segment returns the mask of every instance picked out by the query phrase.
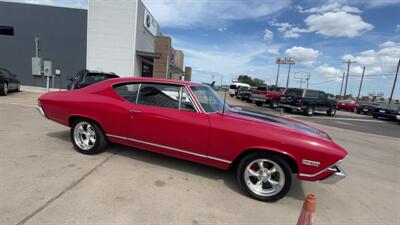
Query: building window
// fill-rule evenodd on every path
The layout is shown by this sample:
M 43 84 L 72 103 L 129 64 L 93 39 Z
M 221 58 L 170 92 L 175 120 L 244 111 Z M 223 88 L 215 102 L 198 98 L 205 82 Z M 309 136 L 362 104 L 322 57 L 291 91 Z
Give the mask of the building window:
M 0 35 L 14 36 L 14 29 L 13 27 L 5 26 L 0 26 Z
M 153 77 L 153 65 L 149 64 L 150 63 L 143 62 L 142 65 L 142 76 L 145 77 Z

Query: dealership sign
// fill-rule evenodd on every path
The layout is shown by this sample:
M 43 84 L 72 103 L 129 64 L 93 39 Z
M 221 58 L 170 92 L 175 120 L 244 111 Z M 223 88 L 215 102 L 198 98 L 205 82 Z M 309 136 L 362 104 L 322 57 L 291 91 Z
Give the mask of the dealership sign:
M 157 34 L 157 23 L 149 12 L 145 8 L 144 17 L 144 27 L 154 36 L 158 35 Z
M 295 63 L 294 59 L 290 58 L 282 58 L 284 59 L 280 58 L 276 58 L 276 64 L 295 64 Z

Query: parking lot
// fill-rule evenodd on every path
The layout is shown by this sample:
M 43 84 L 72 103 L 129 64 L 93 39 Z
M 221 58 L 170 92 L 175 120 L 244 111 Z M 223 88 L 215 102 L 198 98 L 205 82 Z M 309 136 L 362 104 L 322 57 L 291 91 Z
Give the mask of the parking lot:
M 305 194 L 311 191 L 317 195 L 317 224 L 400 224 L 400 127 L 396 122 L 380 120 L 375 120 L 370 117 L 347 112 L 340 112 L 334 117 L 319 115 L 308 117 L 294 114 L 284 115 L 299 119 L 328 132 L 336 142 L 348 150 L 349 154 L 343 164 L 349 177 L 334 185 L 295 181 L 287 197 L 275 203 L 260 202 L 247 197 L 238 188 L 232 172 L 220 170 L 197 164 L 140 150 L 117 145 L 110 146 L 106 152 L 94 156 L 82 155 L 73 150 L 69 137 L 69 128 L 44 119 L 36 111 L 35 106 L 39 93 L 21 92 L 0 97 L 0 224 L 212 224 L 296 224 Z M 277 111 L 245 103 L 227 96 L 229 104 L 248 109 L 278 113 Z

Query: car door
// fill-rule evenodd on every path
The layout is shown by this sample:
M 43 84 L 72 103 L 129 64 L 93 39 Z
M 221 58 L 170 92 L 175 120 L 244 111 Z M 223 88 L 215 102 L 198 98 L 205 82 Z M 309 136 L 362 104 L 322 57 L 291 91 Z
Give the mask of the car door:
M 319 95 L 318 98 L 318 103 L 320 110 L 323 110 L 324 111 L 329 109 L 330 107 L 330 101 L 329 103 L 327 95 L 323 92 L 319 92 L 318 95 Z
M 192 159 L 196 161 L 203 161 L 208 150 L 209 134 L 209 121 L 207 115 L 198 111 L 185 86 L 171 84 L 155 83 L 141 83 L 139 87 L 132 87 L 128 85 L 120 88 L 133 89 L 138 89 L 138 95 L 131 97 L 130 102 L 132 103 L 128 113 L 130 114 L 129 119 L 127 122 L 128 130 L 127 134 L 129 139 L 134 142 L 152 147 L 153 150 L 168 154 L 182 157 Z

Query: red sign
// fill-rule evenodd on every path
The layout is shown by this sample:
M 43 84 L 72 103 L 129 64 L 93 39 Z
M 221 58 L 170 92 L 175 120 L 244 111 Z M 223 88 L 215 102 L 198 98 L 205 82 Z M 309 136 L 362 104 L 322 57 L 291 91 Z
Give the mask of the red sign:
M 281 58 L 277 58 L 276 60 L 276 64 L 295 64 L 295 63 L 294 59 L 290 58 L 286 58 L 282 59 Z

